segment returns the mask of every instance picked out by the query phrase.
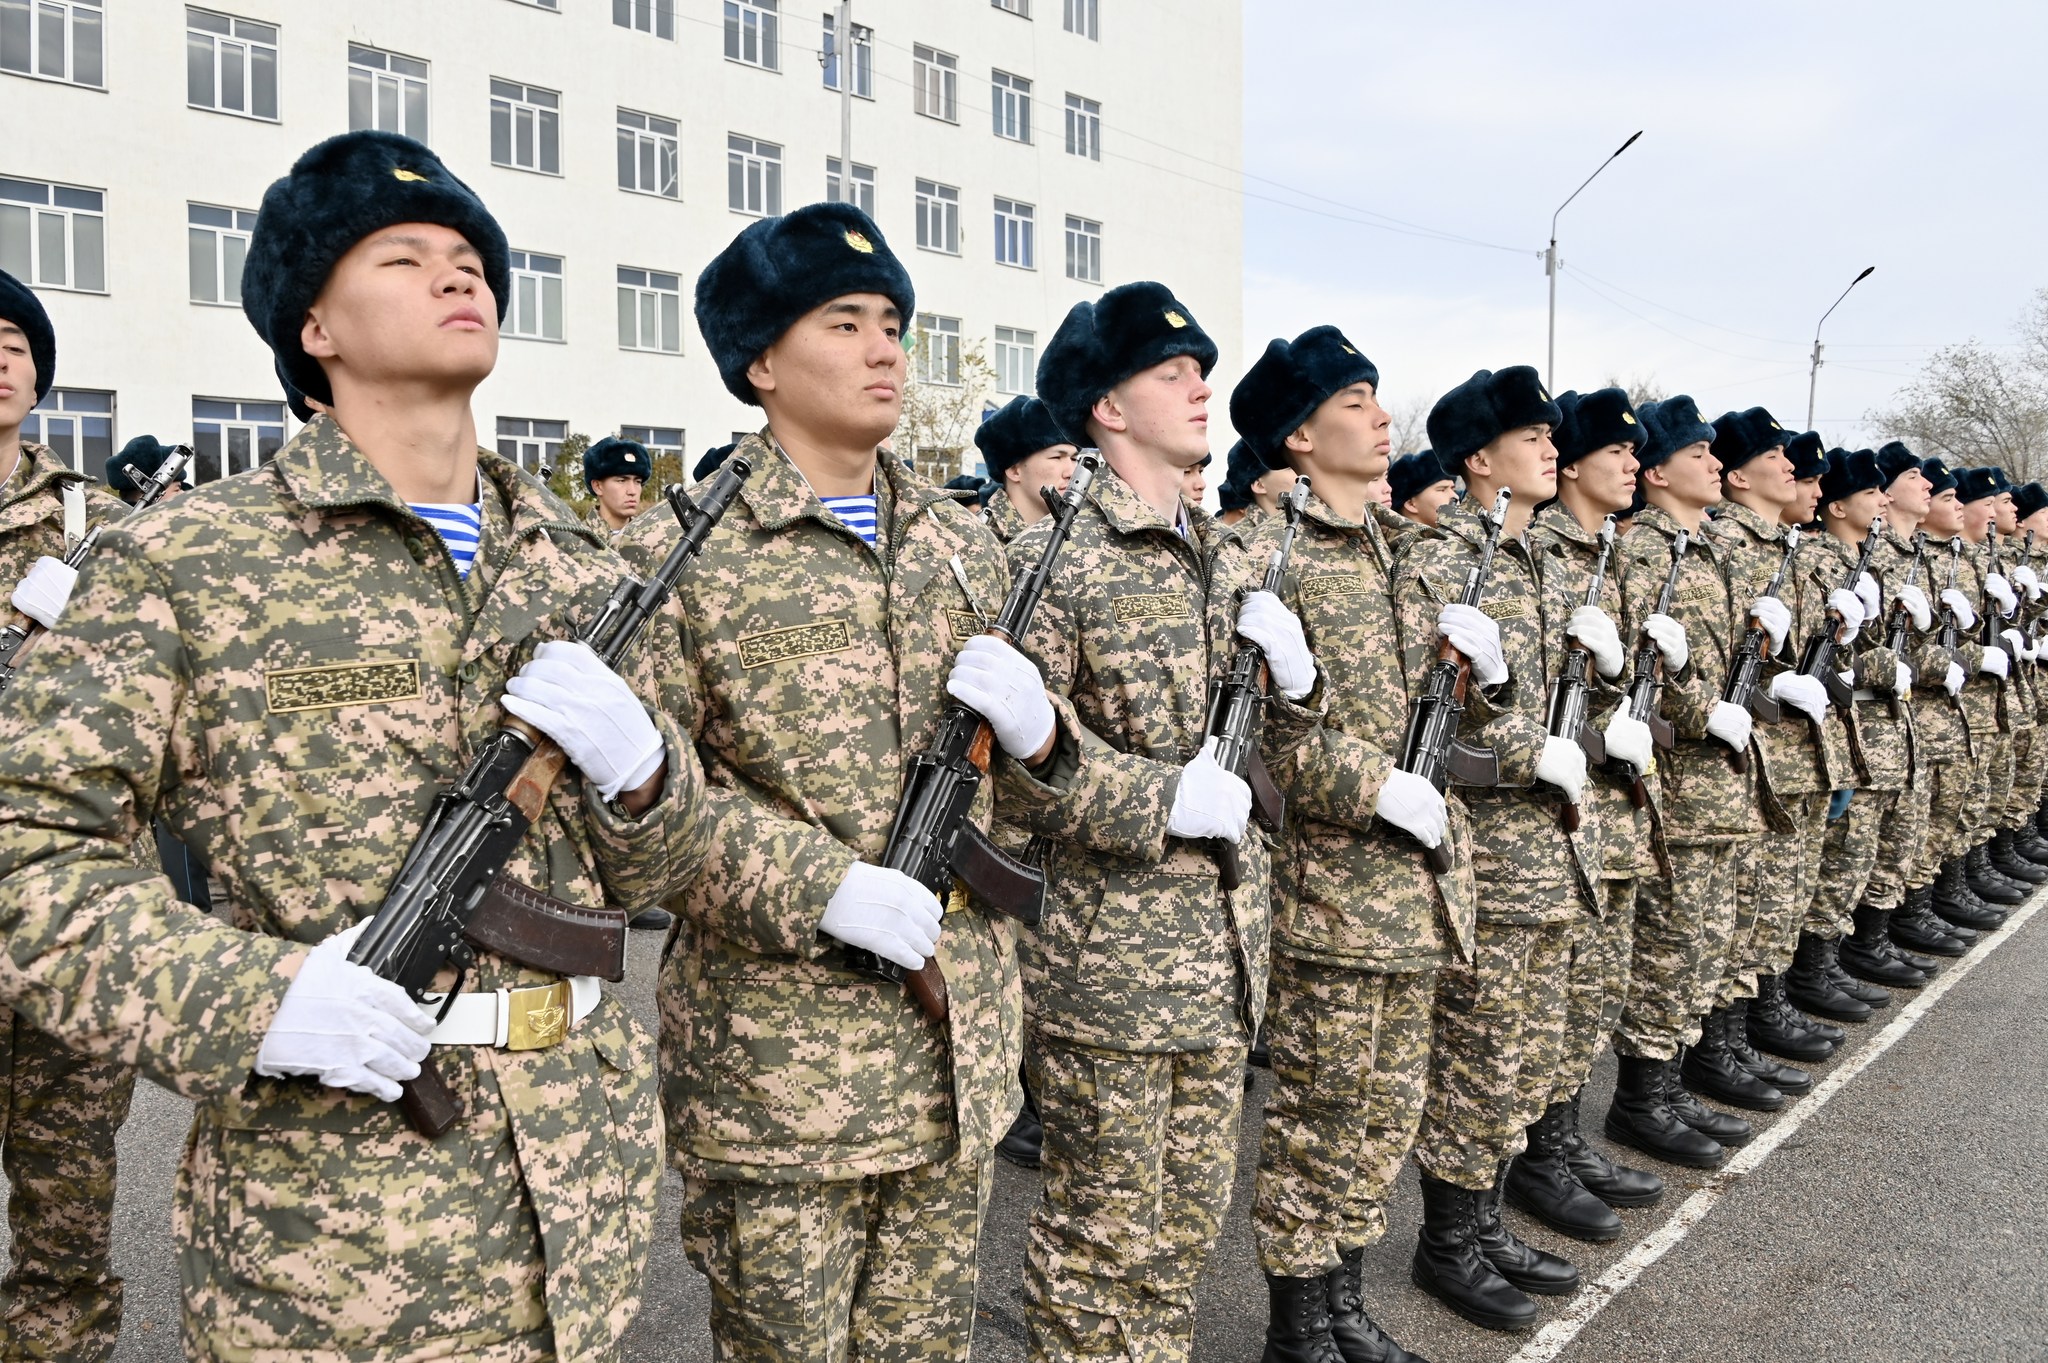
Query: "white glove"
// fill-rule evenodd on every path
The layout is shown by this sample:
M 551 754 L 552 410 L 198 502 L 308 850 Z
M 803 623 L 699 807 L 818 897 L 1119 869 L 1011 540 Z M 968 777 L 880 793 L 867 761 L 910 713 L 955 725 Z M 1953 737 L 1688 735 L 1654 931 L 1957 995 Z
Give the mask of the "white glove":
M 1895 589 L 1895 600 L 1906 608 L 1913 621 L 1915 630 L 1924 632 L 1931 628 L 1932 617 L 1930 604 L 1924 592 L 1916 586 L 1908 584 Z
M 2009 662 L 2006 654 L 2000 649 L 1994 646 L 1986 646 L 1983 650 L 1983 656 L 1980 666 L 1980 671 L 2002 678 L 2009 677 Z
M 2030 565 L 2023 564 L 2016 567 L 2010 575 L 2010 580 L 2023 588 L 2030 600 L 2039 600 L 2043 593 L 2042 584 Z
M 1895 664 L 1895 676 L 1894 693 L 1898 698 L 1909 696 L 1915 677 L 1913 670 L 1903 662 Z
M 2001 574 L 1988 574 L 1985 580 L 1985 591 L 1998 603 L 2001 615 L 2009 618 L 2017 608 L 2017 599 L 2006 579 Z
M 1872 575 L 1866 571 L 1859 575 L 1853 590 L 1864 609 L 1864 620 L 1875 620 L 1881 613 L 1882 601 L 1878 584 Z
M 1689 658 L 1689 644 L 1685 628 L 1671 616 L 1654 612 L 1643 619 L 1643 630 L 1655 642 L 1667 672 L 1676 673 L 1683 670 Z
M 1536 780 L 1547 782 L 1562 791 L 1570 802 L 1576 803 L 1579 799 L 1585 782 L 1587 767 L 1585 752 L 1575 739 L 1546 736 L 1542 753 L 1535 768 Z
M 269 1078 L 311 1074 L 323 1085 L 371 1095 L 389 1103 L 400 1098 L 400 1082 L 416 1078 L 431 1046 L 427 1038 L 435 1026 L 434 1018 L 412 1000 L 403 988 L 346 959 L 369 918 L 313 947 L 286 992 L 259 1048 L 253 1071 Z
M 1717 701 L 1710 712 L 1705 726 L 1709 735 L 1720 740 L 1736 751 L 1741 751 L 1748 745 L 1752 724 L 1749 710 L 1725 701 Z
M 1958 695 L 1966 680 L 1964 671 L 1960 664 L 1950 660 L 1948 664 L 1943 684 L 1948 695 L 1952 697 Z
M 1603 732 L 1608 757 L 1625 762 L 1639 772 L 1646 771 L 1653 761 L 1653 738 L 1647 724 L 1632 717 L 1625 708 L 1619 708 L 1613 714 Z
M 1453 602 L 1442 607 L 1437 626 L 1439 635 L 1450 642 L 1469 662 L 1473 673 L 1482 686 L 1496 686 L 1508 678 L 1508 669 L 1501 647 L 1498 624 L 1478 608 Z
M 1767 694 L 1781 705 L 1798 710 L 1817 723 L 1823 721 L 1831 704 L 1824 684 L 1816 678 L 1793 672 L 1781 672 L 1771 679 Z
M 2024 636 L 2017 628 L 2008 628 L 2000 632 L 1999 638 L 2006 644 L 2005 652 L 2012 658 L 2024 659 L 2027 652 Z
M 854 861 L 820 917 L 817 929 L 841 942 L 882 956 L 907 970 L 917 971 L 934 952 L 941 928 L 941 905 L 931 891 L 902 872 Z
M 993 635 L 983 634 L 970 638 L 961 648 L 944 686 L 948 694 L 986 719 L 1004 751 L 1019 759 L 1031 758 L 1043 748 L 1055 729 L 1054 711 L 1037 667 L 1014 647 Z
M 1276 690 L 1290 700 L 1299 700 L 1308 695 L 1316 680 L 1316 667 L 1299 620 L 1273 592 L 1257 591 L 1248 594 L 1241 603 L 1236 623 L 1236 634 L 1261 647 Z
M 1199 755 L 1183 767 L 1166 828 L 1172 836 L 1191 839 L 1217 838 L 1235 844 L 1242 840 L 1250 816 L 1252 799 L 1248 783 L 1222 767 L 1214 756 L 1218 740 L 1212 737 L 1206 741 Z
M 1855 592 L 1839 589 L 1830 592 L 1826 600 L 1826 607 L 1841 617 L 1840 630 L 1852 637 L 1861 629 L 1866 617 L 1861 600 Z
M 660 770 L 667 757 L 664 742 L 647 710 L 625 682 L 582 641 L 550 641 L 540 644 L 531 660 L 508 681 L 502 704 L 507 711 L 536 728 L 559 745 L 604 800 L 611 800 L 622 790 L 634 790 Z
M 1957 588 L 1948 588 L 1941 592 L 1938 599 L 1954 613 L 1959 627 L 1965 631 L 1975 627 L 1977 620 L 1974 610 L 1966 596 Z
M 1445 799 L 1427 779 L 1396 768 L 1390 771 L 1376 798 L 1375 814 L 1412 835 L 1427 848 L 1437 848 L 1444 838 L 1447 824 L 1447 809 Z
M 1764 596 L 1756 599 L 1750 607 L 1749 614 L 1767 633 L 1770 639 L 1771 653 L 1775 654 L 1782 648 L 1791 623 L 1790 609 L 1776 597 Z
M 78 572 L 55 557 L 43 556 L 37 559 L 11 595 L 14 607 L 48 629 L 56 628 L 78 579 Z
M 1590 651 L 1601 676 L 1611 678 L 1618 676 L 1623 667 L 1624 656 L 1616 625 L 1598 606 L 1582 605 L 1573 610 L 1566 624 L 1566 633 Z

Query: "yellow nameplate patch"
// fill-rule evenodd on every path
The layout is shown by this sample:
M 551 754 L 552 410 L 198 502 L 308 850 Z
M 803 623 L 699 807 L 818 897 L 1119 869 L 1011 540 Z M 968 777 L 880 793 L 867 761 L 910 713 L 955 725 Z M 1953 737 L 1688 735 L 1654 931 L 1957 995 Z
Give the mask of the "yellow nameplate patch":
M 953 640 L 962 642 L 985 632 L 985 626 L 981 618 L 972 611 L 952 609 L 947 609 L 946 614 Z
M 340 664 L 281 670 L 268 673 L 264 681 L 269 712 L 280 713 L 418 699 L 422 693 L 418 660 Z
M 1300 599 L 1305 603 L 1332 597 L 1368 594 L 1370 586 L 1360 572 L 1306 575 L 1300 580 Z
M 1698 584 L 1681 589 L 1675 593 L 1675 599 L 1680 602 L 1689 603 L 1713 603 L 1722 600 L 1722 594 L 1713 584 Z
M 1156 620 L 1179 620 L 1193 618 L 1189 597 L 1175 593 L 1127 594 L 1113 598 L 1113 608 L 1116 620 L 1120 623 Z
M 741 636 L 737 642 L 741 665 L 749 669 L 811 656 L 818 656 L 846 650 L 853 646 L 849 623 L 843 619 L 810 623 Z
M 1482 603 L 1481 610 L 1496 622 L 1532 618 L 1535 613 L 1525 599 Z

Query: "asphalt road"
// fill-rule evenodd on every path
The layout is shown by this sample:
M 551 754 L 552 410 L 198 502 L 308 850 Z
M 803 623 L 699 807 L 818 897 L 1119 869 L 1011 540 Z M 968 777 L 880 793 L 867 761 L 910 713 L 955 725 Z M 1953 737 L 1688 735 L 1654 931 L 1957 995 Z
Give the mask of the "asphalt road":
M 1800 1120 L 1803 1125 L 1555 1356 L 1565 1362 L 1694 1363 L 1819 1359 L 1864 1362 L 2048 1360 L 2048 1104 L 2048 920 L 2006 930 L 1996 951 L 1815 1114 L 1804 1101 L 1763 1122 Z M 182 1099 L 144 1083 L 122 1137 L 116 1261 L 129 1286 L 119 1363 L 178 1361 L 178 1276 L 168 1230 L 170 1189 L 190 1111 Z M 1411 1168 L 1398 1187 L 1389 1236 L 1369 1251 L 1366 1266 L 1369 1311 L 1406 1345 L 1438 1363 L 1503 1363 L 1531 1340 L 1469 1327 L 1409 1285 L 1406 1269 L 1420 1206 Z M 1260 1353 L 1266 1305 L 1246 1218 L 1266 1079 L 1247 1100 L 1236 1201 L 1204 1279 L 1195 1359 L 1251 1363 Z M 1025 1358 L 1021 1289 L 1024 1224 L 1037 1191 L 1037 1177 L 1002 1164 L 981 1251 L 981 1303 L 973 1363 L 1008 1363 Z M 673 1178 L 668 1180 L 644 1310 L 624 1352 L 629 1360 L 708 1360 L 707 1292 L 676 1244 Z M 1622 1213 L 1629 1229 L 1615 1245 L 1591 1247 L 1556 1238 L 1511 1212 L 1524 1237 L 1573 1258 L 1593 1281 L 1705 1182 L 1694 1172 L 1660 1167 L 1672 1187 L 1662 1206 Z M 626 994 L 651 1028 L 656 937 L 637 933 Z M 1602 1058 L 1586 1098 L 1587 1126 L 1596 1130 L 1613 1080 L 1612 1058 Z M 1899 1012 L 1896 1005 L 1853 1033 L 1851 1048 L 1817 1072 L 1830 1074 Z M 1546 1321 L 1572 1306 L 1570 1298 L 1545 1303 Z

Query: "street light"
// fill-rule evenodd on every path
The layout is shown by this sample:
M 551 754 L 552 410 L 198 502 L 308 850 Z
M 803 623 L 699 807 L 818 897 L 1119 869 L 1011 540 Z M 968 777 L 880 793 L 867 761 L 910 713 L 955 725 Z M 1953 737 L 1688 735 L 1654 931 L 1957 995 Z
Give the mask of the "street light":
M 1546 273 L 1549 278 L 1549 338 L 1546 383 L 1554 391 L 1556 292 L 1556 282 L 1559 266 L 1556 234 L 1558 217 L 1567 206 L 1615 159 L 1629 148 L 1643 134 L 1639 129 L 1600 165 L 1554 212 L 1551 227 L 1549 244 L 1545 254 Z
M 1809 403 L 1806 429 L 1814 430 L 1815 403 L 1817 388 L 1817 372 L 1822 363 L 1822 346 L 1819 338 L 1821 329 L 1828 317 L 1855 286 L 1874 272 L 1875 265 L 1863 269 L 1817 322 L 1810 370 Z

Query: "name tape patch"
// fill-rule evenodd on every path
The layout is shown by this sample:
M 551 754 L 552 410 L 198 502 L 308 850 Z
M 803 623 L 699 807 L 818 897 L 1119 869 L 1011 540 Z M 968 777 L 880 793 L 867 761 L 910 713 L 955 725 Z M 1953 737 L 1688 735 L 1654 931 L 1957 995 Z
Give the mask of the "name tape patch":
M 836 619 L 780 628 L 742 636 L 736 641 L 743 668 L 751 669 L 806 657 L 824 655 L 846 650 L 852 647 L 851 628 L 845 619 Z
M 339 664 L 272 671 L 264 678 L 269 712 L 279 713 L 392 702 L 419 698 L 422 693 L 418 659 Z
M 1157 620 L 1179 620 L 1192 618 L 1192 610 L 1188 596 L 1175 593 L 1125 594 L 1113 599 L 1113 608 L 1116 620 L 1121 623 Z
M 1362 573 L 1346 572 L 1308 575 L 1301 577 L 1299 595 L 1304 603 L 1335 597 L 1369 594 L 1370 587 Z
M 968 610 L 948 609 L 946 613 L 950 628 L 952 640 L 961 643 L 986 631 L 981 617 Z

